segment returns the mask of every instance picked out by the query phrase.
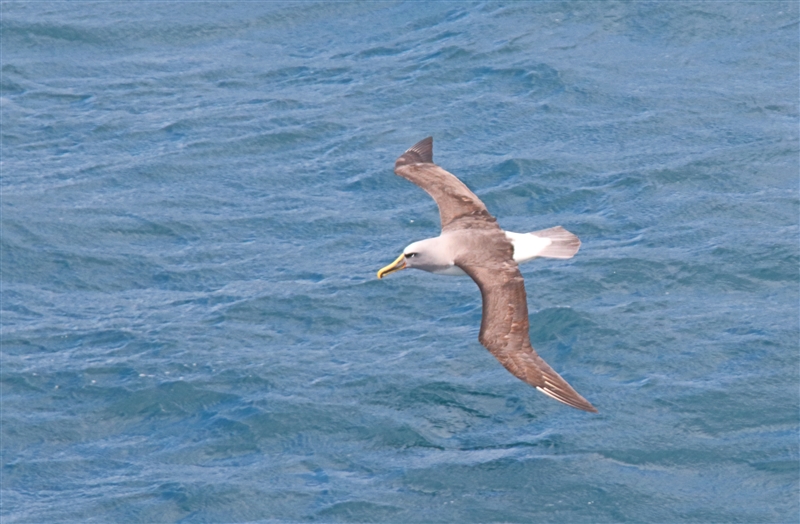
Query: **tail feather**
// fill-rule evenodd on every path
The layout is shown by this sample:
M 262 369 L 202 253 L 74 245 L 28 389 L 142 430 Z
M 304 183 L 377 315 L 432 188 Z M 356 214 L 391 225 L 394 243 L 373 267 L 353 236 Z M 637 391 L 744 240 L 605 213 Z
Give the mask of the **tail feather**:
M 538 256 L 551 258 L 566 259 L 572 258 L 579 250 L 581 243 L 578 237 L 560 226 L 550 228 L 529 233 L 539 237 L 548 238 L 553 242 L 541 252 Z
M 581 243 L 577 236 L 559 226 L 524 234 L 505 232 L 514 245 L 514 259 L 519 263 L 523 263 L 538 257 L 561 259 L 568 259 L 573 257 L 579 250 Z

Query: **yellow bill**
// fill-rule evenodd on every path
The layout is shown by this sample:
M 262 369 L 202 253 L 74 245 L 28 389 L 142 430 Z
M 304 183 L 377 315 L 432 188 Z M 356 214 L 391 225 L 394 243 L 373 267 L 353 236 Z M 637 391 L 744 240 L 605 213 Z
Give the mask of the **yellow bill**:
M 380 279 L 386 275 L 403 269 L 406 267 L 405 258 L 405 254 L 401 254 L 395 261 L 388 265 L 380 269 L 377 273 L 377 277 Z

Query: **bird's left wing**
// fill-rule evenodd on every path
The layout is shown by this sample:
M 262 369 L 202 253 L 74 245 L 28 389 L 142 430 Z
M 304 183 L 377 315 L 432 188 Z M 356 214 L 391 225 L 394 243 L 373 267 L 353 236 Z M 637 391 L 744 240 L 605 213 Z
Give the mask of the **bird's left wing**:
M 534 351 L 530 342 L 527 302 L 523 278 L 511 255 L 500 257 L 494 249 L 489 259 L 484 251 L 482 256 L 474 255 L 475 259 L 456 260 L 456 264 L 476 282 L 481 292 L 483 305 L 482 318 L 479 340 L 509 372 L 547 395 L 572 407 L 590 412 L 597 412 L 596 408 L 578 393 Z

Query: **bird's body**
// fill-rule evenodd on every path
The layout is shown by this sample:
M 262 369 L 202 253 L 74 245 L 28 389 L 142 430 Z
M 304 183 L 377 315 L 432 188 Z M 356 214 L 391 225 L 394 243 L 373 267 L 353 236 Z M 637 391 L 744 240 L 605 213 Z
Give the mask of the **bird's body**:
M 524 280 L 518 268 L 519 264 L 537 257 L 570 258 L 578 251 L 580 240 L 560 226 L 531 233 L 523 234 L 503 231 L 478 197 L 453 175 L 432 162 L 432 137 L 416 143 L 396 161 L 394 172 L 418 185 L 432 196 L 439 207 L 442 229 L 441 235 L 410 244 L 395 261 L 378 272 L 378 277 L 406 268 L 415 268 L 442 275 L 469 275 L 479 286 L 483 302 L 483 311 L 479 340 L 512 374 L 555 399 L 576 408 L 592 412 L 598 411 L 581 396 L 533 350 L 529 337 L 529 324 Z
M 513 259 L 518 264 L 526 263 L 538 257 L 553 258 L 571 258 L 578 250 L 580 242 L 576 236 L 557 225 L 557 227 L 525 234 L 504 231 L 506 238 L 513 245 Z M 454 238 L 462 235 L 458 231 L 444 233 L 439 236 L 420 242 L 430 242 L 433 252 L 449 251 Z M 441 275 L 454 276 L 468 276 L 465 272 L 451 260 L 445 260 L 443 264 L 431 269 L 415 266 L 417 268 Z M 419 244 L 415 243 L 406 248 L 413 250 L 418 249 Z M 472 236 L 480 237 L 480 233 L 469 233 L 467 240 Z

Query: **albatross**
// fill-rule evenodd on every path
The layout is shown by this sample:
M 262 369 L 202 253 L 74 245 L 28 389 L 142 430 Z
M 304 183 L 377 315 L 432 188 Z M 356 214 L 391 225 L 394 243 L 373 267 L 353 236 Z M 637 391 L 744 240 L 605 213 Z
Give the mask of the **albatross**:
M 411 147 L 396 160 L 394 172 L 422 188 L 434 199 L 439 208 L 442 232 L 440 236 L 411 243 L 396 260 L 378 271 L 378 279 L 407 267 L 444 275 L 469 275 L 479 287 L 482 298 L 482 315 L 479 340 L 511 374 L 556 400 L 575 408 L 589 412 L 597 412 L 596 408 L 578 393 L 536 353 L 530 342 L 527 300 L 523 277 L 517 265 L 539 257 L 569 259 L 577 253 L 581 243 L 576 236 L 560 226 L 525 234 L 503 231 L 481 200 L 454 175 L 433 163 L 433 139 L 429 136 Z

